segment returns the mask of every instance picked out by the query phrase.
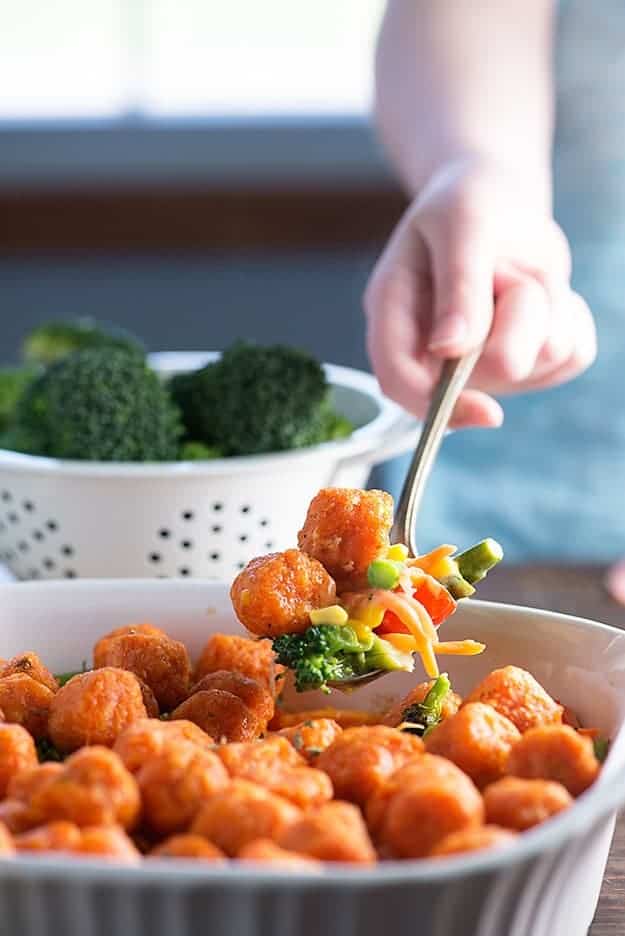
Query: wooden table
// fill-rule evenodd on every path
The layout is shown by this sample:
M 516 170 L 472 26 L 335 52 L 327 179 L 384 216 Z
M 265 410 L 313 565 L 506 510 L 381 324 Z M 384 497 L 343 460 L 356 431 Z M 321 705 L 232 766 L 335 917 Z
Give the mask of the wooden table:
M 596 566 L 570 567 L 524 565 L 519 567 L 503 566 L 480 585 L 480 597 L 569 613 L 625 628 L 625 608 L 611 601 L 602 586 L 604 569 Z M 625 932 L 625 812 L 619 819 L 595 918 L 589 932 L 589 936 L 623 936 Z

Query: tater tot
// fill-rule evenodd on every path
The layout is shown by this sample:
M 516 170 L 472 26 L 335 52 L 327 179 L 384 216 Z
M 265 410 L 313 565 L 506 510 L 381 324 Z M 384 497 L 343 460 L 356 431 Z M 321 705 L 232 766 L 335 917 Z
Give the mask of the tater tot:
M 222 746 L 216 751 L 232 777 L 251 778 L 251 775 L 287 766 L 296 767 L 305 765 L 305 760 L 286 739 L 279 735 L 272 735 L 265 739 L 244 743 L 230 743 Z
M 434 683 L 433 679 L 418 684 L 404 697 L 390 708 L 385 714 L 383 720 L 384 724 L 394 727 L 398 726 L 403 720 L 403 713 L 405 709 L 412 705 L 422 702 Z M 459 709 L 462 703 L 461 697 L 451 689 L 444 698 L 441 708 L 441 720 L 445 720 L 455 714 Z
M 304 524 L 298 535 L 298 544 L 300 549 L 320 562 L 335 580 L 338 593 L 367 587 L 367 568 L 372 561 L 384 555 L 389 545 L 389 535 L 393 520 L 393 499 L 390 494 L 377 490 L 364 490 L 344 488 L 327 488 L 321 490 L 311 501 Z
M 518 777 L 551 780 L 561 783 L 573 797 L 580 795 L 593 783 L 600 771 L 600 765 L 594 753 L 592 741 L 566 725 L 546 725 L 528 730 L 512 749 L 508 758 L 507 773 Z
M 278 844 L 285 850 L 303 854 L 321 861 L 372 864 L 376 861 L 376 855 L 359 809 L 352 804 L 335 800 L 324 805 L 317 810 L 303 814 L 300 819 L 290 825 L 277 839 Z
M 320 754 L 316 761 L 316 767 L 326 772 L 332 780 L 336 797 L 362 805 L 376 792 L 395 771 L 410 759 L 422 755 L 423 743 L 419 737 L 385 726 L 379 725 L 356 727 L 344 730 L 328 748 Z
M 12 658 L 8 661 L 4 661 L 0 667 L 0 678 L 19 673 L 27 675 L 48 688 L 53 692 L 57 691 L 59 687 L 58 683 L 53 675 L 42 662 L 37 654 L 32 651 L 27 651 Z
M 209 673 L 225 670 L 239 672 L 257 681 L 267 688 L 272 695 L 276 696 L 276 676 L 285 669 L 275 663 L 275 656 L 270 639 L 256 640 L 241 636 L 217 633 L 210 638 L 202 650 L 195 672 L 196 682 Z
M 256 714 L 236 694 L 220 689 L 211 689 L 206 691 L 198 691 L 178 706 L 170 715 L 173 720 L 181 718 L 193 722 L 218 742 L 243 741 L 254 739 L 261 734 L 263 727 Z
M 445 757 L 452 761 L 466 773 L 480 789 L 505 775 L 508 757 L 512 746 L 520 740 L 521 734 L 512 722 L 489 705 L 477 702 L 464 705 L 456 714 L 442 722 L 425 736 L 425 748 L 429 753 Z
M 21 724 L 36 740 L 46 736 L 52 701 L 55 697 L 54 693 L 45 685 L 25 673 L 16 672 L 11 675 L 0 678 L 0 707 L 7 723 Z
M 265 686 L 256 680 L 239 672 L 223 670 L 207 674 L 198 681 L 192 688 L 189 695 L 193 695 L 197 692 L 217 689 L 229 692 L 239 697 L 257 718 L 261 732 L 265 730 L 274 713 L 275 705 L 273 696 Z
M 341 729 L 371 725 L 377 725 L 381 723 L 383 717 L 380 713 L 354 709 L 337 709 L 333 707 L 320 708 L 293 712 L 289 712 L 277 707 L 276 712 L 269 726 L 270 731 L 276 732 L 299 725 L 305 721 L 324 719 L 331 719 L 337 723 Z
M 204 801 L 216 793 L 225 789 L 229 782 L 227 771 L 217 756 L 212 751 L 204 751 L 189 742 L 168 743 L 159 755 L 142 766 L 135 775 L 142 798 L 144 824 L 153 832 L 159 835 L 167 835 L 183 831 L 188 827 Z
M 148 717 L 138 681 L 132 673 L 118 668 L 107 667 L 73 676 L 57 693 L 52 701 L 48 726 L 49 736 L 55 746 L 63 753 L 71 752 L 82 746 L 92 744 L 112 745 L 119 734 L 135 720 Z
M 285 870 L 301 871 L 314 871 L 323 869 L 321 863 L 316 860 L 282 848 L 269 839 L 256 839 L 243 846 L 237 856 L 239 860 L 258 863 L 271 864 Z
M 164 633 L 148 633 L 130 629 L 126 633 L 105 636 L 94 647 L 94 667 L 97 669 L 105 667 L 115 667 L 127 670 L 133 673 L 151 689 L 159 705 L 166 710 L 172 709 L 188 695 L 191 675 L 191 667 L 189 657 L 185 646 Z
M 116 753 L 102 746 L 84 747 L 72 755 L 64 762 L 62 771 L 34 790 L 30 799 L 30 808 L 40 822 L 55 820 L 67 820 L 81 827 L 100 825 L 120 825 L 126 828 L 132 828 L 138 819 L 140 807 L 139 791 L 134 778 L 125 767 Z
M 160 707 L 152 690 L 147 684 L 137 677 L 136 677 L 140 687 L 143 701 L 146 711 L 147 716 L 150 718 L 158 718 L 160 714 Z
M 36 824 L 36 820 L 27 804 L 19 800 L 11 798 L 6 798 L 0 802 L 0 822 L 13 834 L 20 833 L 30 829 Z
M 60 775 L 64 770 L 64 765 L 57 762 L 45 762 L 21 771 L 12 777 L 7 788 L 7 797 L 23 802 L 28 803 L 34 794 L 44 787 L 49 782 Z
M 72 851 L 79 854 L 103 858 L 125 864 L 138 864 L 141 859 L 140 853 L 123 829 L 115 826 L 93 826 L 81 829 L 79 843 Z
M 301 811 L 290 802 L 260 786 L 245 780 L 233 780 L 225 790 L 210 797 L 204 804 L 192 824 L 191 832 L 205 837 L 215 844 L 231 857 L 235 857 L 245 844 L 259 838 L 279 839 L 288 827 L 300 817 Z
M 157 757 L 170 742 L 188 741 L 203 750 L 210 750 L 214 745 L 213 739 L 192 722 L 182 719 L 164 721 L 150 718 L 137 720 L 127 727 L 117 738 L 113 748 L 120 757 L 129 771 L 134 773 L 147 762 Z
M 75 850 L 80 843 L 81 835 L 79 827 L 75 823 L 65 820 L 56 820 L 41 825 L 29 831 L 15 836 L 14 840 L 17 851 L 44 851 L 66 851 L 71 852 Z
M 310 626 L 309 614 L 313 610 L 334 604 L 336 599 L 336 589 L 334 581 L 320 562 L 298 549 L 290 549 L 280 553 L 274 553 L 253 559 L 237 576 L 232 585 L 230 594 L 234 610 L 239 620 L 248 631 L 259 636 L 272 638 L 285 633 L 301 632 Z
M 287 738 L 297 752 L 303 756 L 310 763 L 314 763 L 319 755 L 334 742 L 343 730 L 336 721 L 330 718 L 320 718 L 304 721 L 291 727 L 285 728 L 279 731 L 280 736 Z
M 530 673 L 516 666 L 508 666 L 494 670 L 479 683 L 465 700 L 465 704 L 479 701 L 490 705 L 513 722 L 521 733 L 536 726 L 561 723 L 563 707 L 552 698 Z
M 172 858 L 193 859 L 214 862 L 222 862 L 225 858 L 224 853 L 215 845 L 199 835 L 187 833 L 171 836 L 150 851 L 150 857 L 159 858 Z
M 515 834 L 508 829 L 500 828 L 495 825 L 486 825 L 478 827 L 465 829 L 451 833 L 441 840 L 430 852 L 430 857 L 439 857 L 503 847 L 513 844 L 516 838 Z
M 22 725 L 0 723 L 0 798 L 3 798 L 6 794 L 9 783 L 13 777 L 21 771 L 37 766 L 38 760 L 35 745 L 32 737 Z
M 400 770 L 390 781 L 391 793 L 385 801 L 382 790 L 381 800 L 385 808 L 376 816 L 377 838 L 385 853 L 397 858 L 417 858 L 426 856 L 447 834 L 483 824 L 484 814 L 483 802 L 479 792 L 469 777 L 449 761 L 439 765 L 445 759 L 426 754 L 421 760 Z M 372 819 L 372 812 L 369 806 L 367 818 Z
M 487 822 L 518 831 L 523 831 L 539 824 L 572 805 L 573 799 L 565 787 L 560 782 L 538 779 L 528 779 L 508 776 L 490 785 L 483 792 L 483 796 Z
M 15 846 L 9 830 L 1 821 L 0 823 L 0 856 L 7 857 L 14 855 L 15 851 Z

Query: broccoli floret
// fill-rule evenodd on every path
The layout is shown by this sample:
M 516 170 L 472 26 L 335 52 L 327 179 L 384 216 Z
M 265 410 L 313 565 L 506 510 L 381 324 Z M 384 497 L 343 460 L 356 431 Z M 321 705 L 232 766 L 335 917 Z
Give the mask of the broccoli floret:
M 32 367 L 0 367 L 0 432 L 7 430 L 11 422 L 17 402 L 27 386 L 31 383 L 38 372 Z
M 207 460 L 211 460 L 222 457 L 220 450 L 213 446 L 208 446 L 201 442 L 191 441 L 183 443 L 180 453 L 179 458 L 186 461 Z
M 80 318 L 74 321 L 58 321 L 45 323 L 31 331 L 24 341 L 22 347 L 23 358 L 28 362 L 46 366 L 76 351 L 96 347 L 118 348 L 145 357 L 145 348 L 135 336 L 116 326 L 98 323 L 90 318 Z
M 402 718 L 405 725 L 404 730 L 422 737 L 439 724 L 441 720 L 443 703 L 452 686 L 447 674 L 443 673 L 437 677 L 422 702 L 408 706 L 402 713 Z
M 277 662 L 292 670 L 294 674 L 296 691 L 301 692 L 318 689 L 328 691 L 327 683 L 346 679 L 359 674 L 364 666 L 364 652 L 355 632 L 350 626 L 320 625 L 313 625 L 306 630 L 300 633 L 282 635 L 274 639 L 273 644 Z
M 26 388 L 16 407 L 14 423 L 14 432 L 18 450 L 34 454 L 70 459 L 112 461 L 151 461 L 174 460 L 178 457 L 181 428 L 178 411 L 158 377 L 139 356 L 120 349 L 102 347 L 77 351 L 55 363 Z
M 345 436 L 351 432 L 353 428 L 346 419 L 335 412 L 330 399 L 330 389 L 322 367 L 312 356 L 303 351 L 281 345 L 262 347 L 239 341 L 224 352 L 220 360 L 193 373 L 176 376 L 171 380 L 171 391 L 182 412 L 187 437 L 216 447 L 226 455 L 242 455 L 294 449 Z

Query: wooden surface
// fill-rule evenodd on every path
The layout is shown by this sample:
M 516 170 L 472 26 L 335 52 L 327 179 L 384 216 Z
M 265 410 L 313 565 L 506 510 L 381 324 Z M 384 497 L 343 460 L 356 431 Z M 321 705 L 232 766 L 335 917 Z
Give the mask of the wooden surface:
M 556 567 L 523 566 L 518 568 L 502 567 L 480 586 L 480 597 L 569 613 L 625 628 L 625 608 L 611 601 L 603 588 L 603 569 L 595 566 L 575 567 Z M 588 936 L 623 936 L 625 932 L 625 812 L 618 822 L 597 911 Z

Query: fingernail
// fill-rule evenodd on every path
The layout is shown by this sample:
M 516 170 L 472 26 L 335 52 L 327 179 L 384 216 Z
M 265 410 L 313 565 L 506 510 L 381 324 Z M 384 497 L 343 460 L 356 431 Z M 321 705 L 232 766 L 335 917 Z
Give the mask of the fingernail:
M 430 337 L 429 346 L 429 350 L 436 351 L 461 344 L 467 338 L 467 328 L 466 321 L 461 317 L 456 318 L 445 319 L 435 326 Z

